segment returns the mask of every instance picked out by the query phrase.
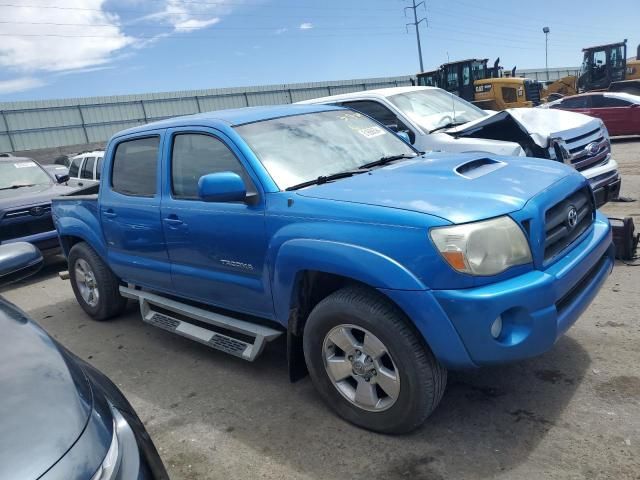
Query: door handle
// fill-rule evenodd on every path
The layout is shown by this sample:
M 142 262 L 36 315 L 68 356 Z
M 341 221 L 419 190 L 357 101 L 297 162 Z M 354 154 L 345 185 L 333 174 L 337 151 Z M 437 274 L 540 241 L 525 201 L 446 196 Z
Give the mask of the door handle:
M 84 183 L 82 182 L 78 182 L 78 186 L 82 187 L 83 185 L 84 187 Z
M 173 214 L 172 214 L 167 217 L 163 220 L 170 226 L 178 226 L 183 224 L 183 221 L 179 219 L 177 215 Z
M 104 210 L 103 213 L 104 216 L 110 218 L 114 218 L 118 215 L 111 209 L 107 209 L 109 210 Z

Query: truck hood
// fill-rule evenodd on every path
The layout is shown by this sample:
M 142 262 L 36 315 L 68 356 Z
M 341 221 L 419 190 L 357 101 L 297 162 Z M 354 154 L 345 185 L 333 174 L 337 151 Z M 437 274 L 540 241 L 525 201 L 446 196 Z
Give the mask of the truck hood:
M 92 398 L 90 386 L 82 371 L 57 345 L 46 333 L 17 308 L 0 297 L 0 400 L 0 478 L 37 479 L 65 454 L 83 432 L 92 409 Z
M 0 212 L 17 207 L 27 206 L 41 204 L 50 202 L 52 198 L 74 191 L 76 188 L 69 187 L 62 185 L 52 183 L 47 185 L 36 185 L 32 187 L 24 187 L 16 189 L 0 190 Z
M 601 121 L 592 117 L 578 113 L 566 111 L 536 108 L 522 108 L 518 109 L 508 109 L 474 121 L 446 130 L 449 135 L 460 137 L 468 136 L 478 138 L 486 138 L 498 140 L 517 140 L 520 133 L 526 134 L 537 146 L 546 149 L 549 145 L 549 139 L 555 137 L 570 138 L 574 136 L 574 132 L 590 131 L 599 128 Z
M 430 153 L 415 159 L 401 161 L 372 171 L 368 174 L 362 174 L 297 191 L 299 195 L 316 198 L 381 206 L 418 212 L 440 217 L 454 223 L 470 222 L 507 214 L 522 209 L 528 200 L 554 183 L 569 175 L 576 175 L 575 171 L 557 162 L 519 157 L 482 156 L 476 153 L 461 154 Z

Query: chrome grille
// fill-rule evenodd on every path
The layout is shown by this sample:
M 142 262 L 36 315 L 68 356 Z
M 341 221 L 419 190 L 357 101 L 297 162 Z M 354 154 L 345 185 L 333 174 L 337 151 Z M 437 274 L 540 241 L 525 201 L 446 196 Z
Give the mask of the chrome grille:
M 557 158 L 563 158 L 566 163 L 572 166 L 579 171 L 583 171 L 590 168 L 607 162 L 610 158 L 611 150 L 609 139 L 604 136 L 602 129 L 598 128 L 584 134 L 564 140 L 566 146 L 566 150 L 562 156 L 558 156 L 556 151 Z
M 551 259 L 561 252 L 570 245 L 583 233 L 587 230 L 594 220 L 595 211 L 592 198 L 591 191 L 587 186 L 575 192 L 546 211 L 545 215 L 544 260 L 547 261 Z M 570 215 L 572 209 L 575 209 L 575 224 L 571 226 Z

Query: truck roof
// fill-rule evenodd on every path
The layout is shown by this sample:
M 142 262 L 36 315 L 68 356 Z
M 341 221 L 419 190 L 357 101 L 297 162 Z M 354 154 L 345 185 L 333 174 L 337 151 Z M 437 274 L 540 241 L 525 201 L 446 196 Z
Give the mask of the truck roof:
M 333 102 L 345 100 L 352 100 L 358 98 L 373 97 L 384 98 L 399 94 L 407 93 L 420 90 L 432 90 L 437 89 L 437 87 L 417 86 L 405 86 L 403 87 L 390 87 L 378 89 L 365 90 L 343 94 L 339 94 L 330 96 L 316 98 L 299 102 L 297 104 L 309 104 L 317 102 Z
M 118 133 L 117 136 L 163 128 L 168 128 L 186 126 L 233 126 L 294 115 L 340 109 L 340 107 L 321 105 L 277 105 L 273 106 L 247 107 L 234 109 L 220 110 L 185 116 L 174 117 L 131 128 Z

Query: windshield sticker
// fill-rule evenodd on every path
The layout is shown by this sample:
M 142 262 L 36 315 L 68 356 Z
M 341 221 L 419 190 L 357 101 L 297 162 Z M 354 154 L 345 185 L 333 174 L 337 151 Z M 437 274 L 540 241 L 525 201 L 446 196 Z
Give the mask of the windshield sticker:
M 381 128 L 377 126 L 373 126 L 371 127 L 370 127 L 358 130 L 359 133 L 367 138 L 372 138 L 380 136 L 385 134 L 386 132 Z
M 22 162 L 18 163 L 15 163 L 13 164 L 15 168 L 27 168 L 34 167 L 37 165 L 33 162 Z

